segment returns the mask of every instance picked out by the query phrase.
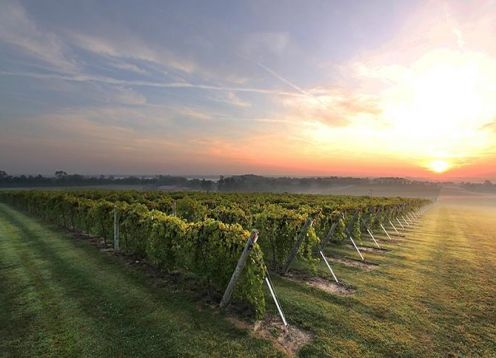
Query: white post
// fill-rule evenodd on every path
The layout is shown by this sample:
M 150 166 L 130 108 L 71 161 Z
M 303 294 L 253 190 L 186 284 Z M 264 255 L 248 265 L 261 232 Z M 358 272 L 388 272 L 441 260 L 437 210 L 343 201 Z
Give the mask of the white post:
M 390 225 L 391 225 L 397 234 L 401 234 L 399 232 L 394 225 L 390 219 L 389 221 Z
M 410 227 L 411 226 L 409 222 L 406 220 L 404 216 L 401 217 L 407 226 Z
M 368 233 L 371 237 L 374 242 L 379 249 L 380 247 L 380 246 L 374 237 L 371 231 L 367 228 L 367 231 Z
M 399 223 L 403 230 L 404 229 L 405 229 L 404 225 L 402 224 L 398 217 L 396 218 L 398 223 Z
M 275 293 L 269 280 L 267 276 L 265 277 L 265 281 L 268 287 L 274 301 L 278 310 L 280 316 L 285 326 L 287 327 L 288 325 L 281 308 L 277 299 Z
M 349 237 L 353 245 L 358 253 L 362 260 L 363 262 L 364 258 L 359 249 L 355 243 L 352 237 L 350 235 Z
M 326 264 L 334 279 L 336 283 L 340 283 L 339 282 L 330 265 L 327 259 L 322 251 L 323 250 L 319 250 L 321 256 Z
M 392 240 L 390 236 L 384 227 L 382 223 L 380 225 L 383 230 L 386 234 L 389 240 Z

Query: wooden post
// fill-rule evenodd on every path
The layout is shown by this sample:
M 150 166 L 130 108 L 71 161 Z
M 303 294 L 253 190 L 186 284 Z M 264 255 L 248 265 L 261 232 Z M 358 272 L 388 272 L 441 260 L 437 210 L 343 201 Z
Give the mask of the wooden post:
M 352 233 L 354 223 L 357 218 L 358 214 L 358 212 L 356 212 L 346 227 L 346 230 L 349 235 L 351 235 L 351 231 Z
M 352 237 L 352 233 L 353 225 L 358 216 L 358 212 L 355 214 L 352 219 L 348 224 L 346 228 L 346 233 L 351 241 L 354 247 L 358 253 L 362 260 L 364 260 L 364 258 L 362 254 L 357 246 L 354 241 Z
M 334 222 L 331 226 L 331 227 L 328 233 L 325 238 L 322 242 L 324 245 L 331 240 L 333 236 L 338 223 L 339 222 Z
M 114 249 L 115 251 L 119 251 L 120 249 L 120 227 L 119 218 L 120 220 L 119 214 L 117 208 L 114 208 L 113 215 L 114 213 Z
M 239 259 L 236 267 L 233 273 L 229 283 L 225 291 L 221 301 L 220 306 L 222 308 L 226 307 L 230 301 L 236 284 L 246 264 L 249 254 L 251 251 L 258 238 L 258 230 L 253 230 L 250 236 L 247 241 L 243 251 Z
M 297 235 L 295 244 L 294 244 L 286 263 L 283 269 L 282 274 L 286 274 L 289 269 L 290 266 L 296 256 L 301 245 L 309 229 L 313 224 L 313 220 L 311 218 L 307 218 L 307 219 L 302 229 Z
M 373 209 L 372 211 L 368 211 L 363 220 L 363 228 L 367 230 L 370 228 L 370 224 L 372 220 L 372 216 L 375 212 Z

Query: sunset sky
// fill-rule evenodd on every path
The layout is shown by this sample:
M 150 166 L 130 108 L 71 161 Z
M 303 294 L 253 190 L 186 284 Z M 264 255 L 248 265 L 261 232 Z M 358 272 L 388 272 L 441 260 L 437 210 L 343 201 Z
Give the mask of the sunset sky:
M 56 169 L 86 174 L 233 174 L 395 176 L 445 178 L 496 179 L 496 1 L 126 1 L 20 1 L 0 0 L 0 169 L 12 174 L 29 173 L 52 174 Z

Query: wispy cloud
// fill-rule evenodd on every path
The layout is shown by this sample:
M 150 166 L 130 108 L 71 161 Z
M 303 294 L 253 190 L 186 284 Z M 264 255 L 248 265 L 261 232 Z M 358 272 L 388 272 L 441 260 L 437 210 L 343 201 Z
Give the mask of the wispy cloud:
M 247 108 L 253 106 L 251 105 L 253 104 L 248 101 L 242 99 L 234 92 L 227 92 L 220 95 L 214 96 L 209 96 L 209 100 L 210 99 L 216 102 L 223 103 L 227 104 L 234 107 L 243 108 Z
M 185 82 L 158 82 L 139 80 L 125 80 L 102 76 L 86 75 L 68 75 L 52 74 L 25 72 L 20 72 L 0 71 L 0 75 L 11 76 L 29 77 L 41 79 L 50 79 L 81 82 L 97 82 L 115 85 L 123 85 L 141 87 L 149 87 L 173 89 L 192 89 L 209 90 L 229 92 L 244 92 L 275 95 L 286 96 L 301 96 L 301 93 L 279 90 L 261 88 L 239 87 L 220 86 L 204 84 L 197 84 Z
M 199 65 L 190 59 L 184 57 L 180 57 L 163 47 L 153 47 L 149 45 L 144 41 L 130 33 L 124 37 L 120 37 L 109 39 L 104 36 L 92 36 L 80 33 L 72 33 L 70 36 L 72 44 L 79 47 L 96 54 L 113 58 L 142 60 L 190 74 L 199 70 Z M 129 62 L 123 64 L 130 66 Z
M 68 54 L 69 51 L 62 40 L 57 35 L 38 26 L 21 5 L 16 1 L 10 0 L 0 2 L 0 40 L 20 49 L 25 53 L 33 56 L 51 65 L 55 68 L 67 72 L 74 72 L 78 67 L 77 61 Z
M 377 11 L 371 12 L 368 6 L 324 3 L 313 9 L 292 3 L 265 5 L 233 2 L 219 10 L 210 4 L 198 3 L 196 7 L 184 6 L 177 2 L 160 2 L 132 7 L 125 3 L 104 5 L 113 13 L 104 13 L 99 2 L 84 4 L 84 11 L 19 0 L 0 0 L 0 77 L 2 81 L 0 101 L 0 161 L 10 160 L 5 153 L 22 153 L 8 163 L 48 163 L 53 156 L 62 163 L 71 163 L 70 156 L 100 169 L 114 164 L 124 168 L 173 168 L 205 168 L 213 171 L 255 168 L 323 172 L 339 166 L 351 170 L 389 165 L 414 171 L 434 157 L 467 165 L 478 156 L 486 157 L 494 154 L 496 106 L 496 43 L 492 36 L 496 31 L 496 8 L 494 2 L 430 2 L 406 6 L 398 4 L 396 19 L 387 18 L 385 4 L 375 4 Z

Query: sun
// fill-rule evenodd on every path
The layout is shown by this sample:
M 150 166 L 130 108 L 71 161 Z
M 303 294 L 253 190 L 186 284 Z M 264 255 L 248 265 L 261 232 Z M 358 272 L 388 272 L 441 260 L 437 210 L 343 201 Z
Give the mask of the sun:
M 449 169 L 450 165 L 446 161 L 442 160 L 435 160 L 430 163 L 429 164 L 429 169 L 434 172 L 440 174 L 445 172 Z

